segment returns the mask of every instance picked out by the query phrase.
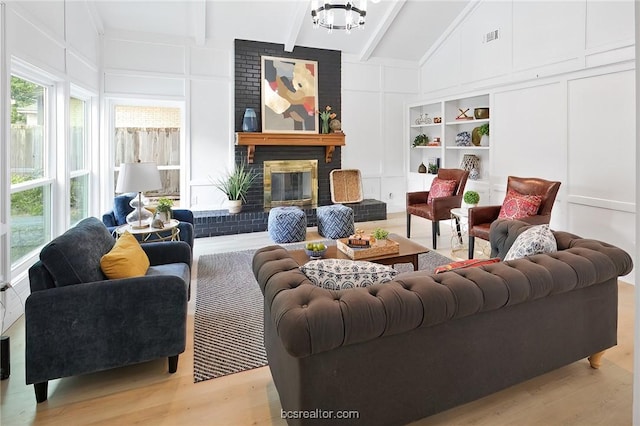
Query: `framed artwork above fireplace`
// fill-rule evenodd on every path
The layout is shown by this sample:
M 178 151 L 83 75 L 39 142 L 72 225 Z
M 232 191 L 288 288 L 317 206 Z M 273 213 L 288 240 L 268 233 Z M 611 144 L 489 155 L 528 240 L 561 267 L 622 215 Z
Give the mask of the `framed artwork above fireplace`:
M 318 62 L 299 59 L 261 56 L 261 96 L 262 132 L 269 133 L 318 133 L 318 119 L 316 113 L 318 109 Z

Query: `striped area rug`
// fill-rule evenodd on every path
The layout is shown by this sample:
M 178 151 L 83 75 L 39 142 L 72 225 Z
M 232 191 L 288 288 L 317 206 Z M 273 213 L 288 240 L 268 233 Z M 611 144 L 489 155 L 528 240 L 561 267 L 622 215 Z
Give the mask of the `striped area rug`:
M 263 296 L 251 270 L 251 264 L 255 250 L 240 251 L 200 256 L 197 269 L 197 287 L 194 332 L 194 383 L 268 365 L 263 342 Z M 433 251 L 419 256 L 419 269 L 430 270 L 451 260 Z M 412 270 L 410 264 L 394 266 L 400 272 Z M 295 249 L 304 247 L 299 244 L 282 244 L 289 249 Z M 336 244 L 326 240 L 326 244 Z

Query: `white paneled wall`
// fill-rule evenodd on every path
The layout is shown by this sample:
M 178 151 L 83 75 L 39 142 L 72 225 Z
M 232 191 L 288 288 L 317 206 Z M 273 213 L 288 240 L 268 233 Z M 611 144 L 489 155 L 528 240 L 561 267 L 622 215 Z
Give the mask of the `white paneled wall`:
M 481 1 L 428 57 L 421 70 L 423 100 L 438 99 L 444 96 L 463 96 L 483 88 L 492 98 L 491 123 L 491 200 L 502 200 L 507 175 L 537 176 L 562 182 L 550 225 L 587 237 L 599 238 L 635 254 L 635 162 L 636 152 L 635 129 L 636 123 L 633 1 L 599 1 L 527 2 L 515 1 Z M 483 35 L 498 29 L 499 39 L 483 43 Z M 635 272 L 625 279 L 635 283 Z

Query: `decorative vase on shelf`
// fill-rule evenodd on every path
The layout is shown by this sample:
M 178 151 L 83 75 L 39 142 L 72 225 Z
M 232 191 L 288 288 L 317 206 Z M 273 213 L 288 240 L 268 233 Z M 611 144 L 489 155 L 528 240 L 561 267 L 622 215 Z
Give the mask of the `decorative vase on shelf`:
M 418 173 L 426 173 L 427 171 L 427 169 L 423 162 L 419 165 L 418 169 Z
M 257 117 L 254 109 L 250 108 L 246 108 L 245 111 L 242 124 L 242 128 L 243 132 L 253 132 L 257 131 Z

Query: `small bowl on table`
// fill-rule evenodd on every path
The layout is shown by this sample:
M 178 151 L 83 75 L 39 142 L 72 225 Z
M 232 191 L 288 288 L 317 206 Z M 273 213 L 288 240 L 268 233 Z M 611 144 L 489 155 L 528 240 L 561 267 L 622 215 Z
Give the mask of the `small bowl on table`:
M 328 249 L 328 248 L 324 247 L 326 249 L 317 251 L 311 250 L 305 248 L 305 253 L 313 260 L 322 258 L 326 253 Z

